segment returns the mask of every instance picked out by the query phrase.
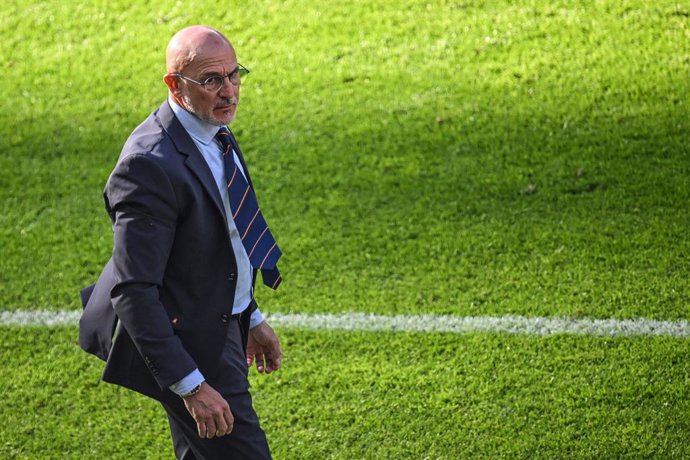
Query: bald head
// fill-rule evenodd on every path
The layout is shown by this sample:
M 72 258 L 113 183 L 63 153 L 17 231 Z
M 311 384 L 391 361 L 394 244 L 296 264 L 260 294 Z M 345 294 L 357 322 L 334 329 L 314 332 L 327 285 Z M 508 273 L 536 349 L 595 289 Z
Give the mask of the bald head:
M 239 101 L 240 85 L 238 79 L 240 66 L 234 50 L 228 39 L 218 31 L 207 26 L 195 25 L 181 30 L 172 37 L 166 51 L 166 60 L 167 72 L 163 78 L 169 90 L 169 96 L 175 103 L 201 120 L 217 126 L 228 125 L 234 118 Z M 220 79 L 222 83 L 219 88 L 215 85 L 212 90 L 206 82 Z
M 220 32 L 207 26 L 199 25 L 194 25 L 181 30 L 174 35 L 167 46 L 166 55 L 166 64 L 168 73 L 175 73 L 183 70 L 199 56 L 203 56 L 207 49 L 217 49 L 220 47 L 228 47 L 232 50 L 232 46 L 228 39 Z

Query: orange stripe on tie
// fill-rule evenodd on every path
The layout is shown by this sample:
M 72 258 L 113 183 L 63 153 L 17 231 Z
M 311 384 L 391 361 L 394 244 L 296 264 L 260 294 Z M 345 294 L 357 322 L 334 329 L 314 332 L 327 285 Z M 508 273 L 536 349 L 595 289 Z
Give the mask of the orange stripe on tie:
M 229 189 L 231 185 L 234 180 L 238 168 L 236 166 L 233 172 L 233 173 L 233 174 L 229 182 L 228 183 L 227 188 Z
M 248 225 L 244 233 L 241 238 L 243 241 L 246 236 L 254 221 L 258 215 L 260 211 L 258 208 L 254 216 Z
M 280 274 L 274 283 L 271 287 L 273 289 L 275 289 L 277 285 L 278 285 L 282 278 L 282 277 Z
M 270 248 L 263 260 L 259 267 L 260 269 L 263 268 L 263 265 L 270 254 L 275 247 L 276 247 L 277 243 L 275 241 L 273 245 L 271 248 Z
M 233 218 L 234 220 L 240 211 L 244 203 L 250 189 L 249 185 L 248 185 L 241 201 L 236 211 L 233 215 Z
M 247 257 L 251 259 L 251 257 L 258 244 L 264 235 L 268 230 L 268 227 L 266 227 L 257 240 L 252 248 L 252 249 Z

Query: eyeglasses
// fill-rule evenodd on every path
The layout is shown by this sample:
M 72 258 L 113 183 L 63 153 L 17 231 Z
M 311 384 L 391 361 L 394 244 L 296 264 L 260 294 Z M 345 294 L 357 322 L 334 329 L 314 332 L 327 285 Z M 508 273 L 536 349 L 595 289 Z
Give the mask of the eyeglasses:
M 220 90 L 224 84 L 225 78 L 226 76 L 232 85 L 236 87 L 240 86 L 242 79 L 248 75 L 250 71 L 245 67 L 238 63 L 238 67 L 226 75 L 216 75 L 208 77 L 202 82 L 200 82 L 185 76 L 179 73 L 174 73 L 173 75 L 192 82 L 203 87 L 205 89 L 210 92 L 216 92 Z

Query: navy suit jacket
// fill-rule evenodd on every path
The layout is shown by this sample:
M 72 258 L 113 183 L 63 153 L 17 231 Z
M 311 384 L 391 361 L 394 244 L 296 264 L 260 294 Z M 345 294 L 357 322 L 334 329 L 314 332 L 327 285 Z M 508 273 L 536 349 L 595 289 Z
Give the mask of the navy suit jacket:
M 107 183 L 104 194 L 106 209 L 112 221 L 114 241 L 113 253 L 96 284 L 82 291 L 83 314 L 80 320 L 80 346 L 107 361 L 103 379 L 160 400 L 173 396 L 168 387 L 198 368 L 207 378 L 214 375 L 227 335 L 228 322 L 231 315 L 237 277 L 237 268 L 229 237 L 227 219 L 220 195 L 208 165 L 166 101 L 131 134 Z M 241 317 L 245 346 L 251 312 L 257 308 L 253 300 Z M 241 152 L 233 137 L 235 148 L 251 183 Z

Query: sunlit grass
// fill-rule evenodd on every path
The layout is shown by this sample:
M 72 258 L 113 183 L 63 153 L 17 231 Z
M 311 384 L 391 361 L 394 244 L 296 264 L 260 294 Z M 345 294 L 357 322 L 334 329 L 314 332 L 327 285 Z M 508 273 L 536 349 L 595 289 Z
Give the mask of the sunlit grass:
M 253 71 L 244 85 L 235 131 L 250 164 L 259 199 L 284 253 L 280 266 L 286 280 L 276 293 L 259 289 L 259 303 L 266 312 L 316 312 L 437 313 L 463 315 L 503 314 L 672 319 L 687 319 L 690 302 L 690 141 L 690 10 L 678 2 L 612 1 L 429 2 L 380 0 L 327 3 L 302 1 L 256 2 L 219 6 L 218 2 L 4 2 L 0 8 L 0 101 L 0 203 L 0 309 L 78 309 L 78 289 L 94 281 L 111 250 L 110 228 L 100 193 L 127 135 L 165 98 L 163 49 L 174 32 L 185 25 L 204 22 L 222 29 L 236 45 L 239 60 Z M 679 357 L 688 349 L 685 340 L 424 336 L 284 333 L 290 360 L 282 376 L 255 382 L 256 403 L 279 458 L 388 458 L 539 457 L 682 457 L 685 451 L 687 370 Z M 0 456 L 31 458 L 119 458 L 172 456 L 163 419 L 153 404 L 112 387 L 96 386 L 101 365 L 74 348 L 75 329 L 53 331 L 2 329 L 3 378 L 11 400 L 0 412 L 9 423 L 0 429 Z M 32 426 L 16 427 L 29 408 L 39 415 Z

